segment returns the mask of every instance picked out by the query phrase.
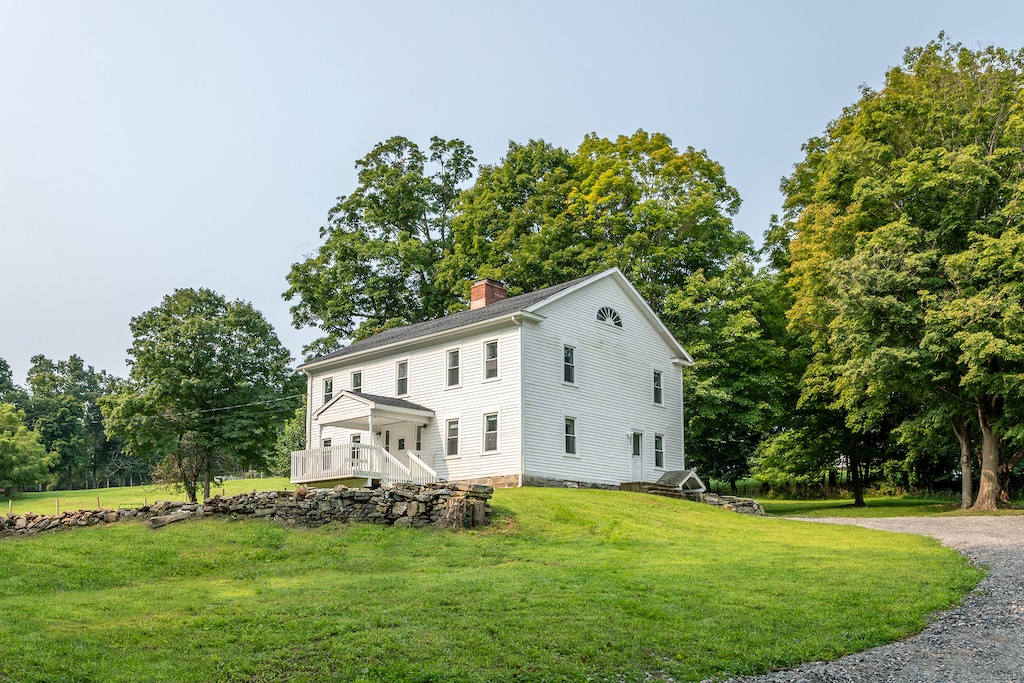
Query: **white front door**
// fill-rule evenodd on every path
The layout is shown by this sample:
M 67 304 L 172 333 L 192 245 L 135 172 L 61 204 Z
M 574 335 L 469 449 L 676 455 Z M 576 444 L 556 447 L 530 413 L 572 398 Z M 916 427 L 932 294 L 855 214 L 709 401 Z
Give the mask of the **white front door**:
M 642 432 L 636 431 L 631 432 L 631 477 L 632 481 L 643 481 L 643 436 Z

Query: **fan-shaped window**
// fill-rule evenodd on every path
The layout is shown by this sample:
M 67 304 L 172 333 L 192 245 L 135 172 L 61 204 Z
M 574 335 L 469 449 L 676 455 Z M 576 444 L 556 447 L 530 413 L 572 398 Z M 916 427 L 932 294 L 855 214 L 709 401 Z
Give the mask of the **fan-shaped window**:
M 599 321 L 608 323 L 621 328 L 622 326 L 621 316 L 613 309 L 609 307 L 602 307 L 598 312 L 596 318 Z

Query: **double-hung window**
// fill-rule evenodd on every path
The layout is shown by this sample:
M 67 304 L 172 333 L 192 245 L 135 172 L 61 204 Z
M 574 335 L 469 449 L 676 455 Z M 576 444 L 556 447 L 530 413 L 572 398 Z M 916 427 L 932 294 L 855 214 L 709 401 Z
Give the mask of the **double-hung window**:
M 496 340 L 484 343 L 484 380 L 493 379 L 498 378 L 498 342 Z
M 655 434 L 654 439 L 654 449 L 655 467 L 662 468 L 664 467 L 664 439 L 663 435 Z
M 361 371 L 351 373 L 351 390 L 358 393 L 362 392 L 362 375 Z
M 663 405 L 663 398 L 662 375 L 661 371 L 653 371 L 653 400 L 655 404 Z
M 577 453 L 576 434 L 576 422 L 575 418 L 565 417 L 564 420 L 564 425 L 565 453 L 568 455 L 574 455 Z
M 446 385 L 449 387 L 455 387 L 460 385 L 460 353 L 459 349 L 451 349 L 446 352 L 447 363 L 446 366 L 447 373 L 446 378 Z
M 446 448 L 445 450 L 446 456 L 453 457 L 458 456 L 459 452 L 459 419 L 447 420 Z
M 493 413 L 484 415 L 484 451 L 498 451 L 498 413 Z
M 396 396 L 403 396 L 408 394 L 408 361 L 402 361 L 397 363 L 396 370 Z
M 415 444 L 415 449 L 418 451 L 422 451 L 423 445 L 423 438 L 425 427 L 421 425 L 416 425 Z
M 323 380 L 323 402 L 325 404 L 331 400 L 333 396 L 333 378 L 328 378 Z
M 575 384 L 575 348 L 567 345 L 563 347 L 563 382 L 570 384 Z

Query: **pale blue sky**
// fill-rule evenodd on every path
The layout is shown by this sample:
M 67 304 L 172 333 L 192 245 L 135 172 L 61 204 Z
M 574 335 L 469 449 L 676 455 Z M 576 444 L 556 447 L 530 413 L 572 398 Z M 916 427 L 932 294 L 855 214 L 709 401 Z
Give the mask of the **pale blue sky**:
M 881 85 L 886 69 L 901 62 L 904 47 L 924 44 L 942 31 L 971 47 L 993 44 L 1015 49 L 1024 46 L 1024 3 L 984 1 L 740 2 L 400 2 L 114 1 L 0 2 L 0 353 L 21 384 L 34 353 L 62 360 L 75 352 L 97 368 L 124 376 L 130 318 L 154 306 L 177 287 L 204 287 L 251 302 L 265 314 L 296 358 L 316 331 L 294 331 L 282 294 L 289 266 L 319 247 L 318 230 L 335 198 L 355 188 L 354 162 L 381 140 L 401 134 L 425 146 L 432 135 L 465 139 L 482 163 L 498 162 L 509 142 L 540 138 L 574 150 L 588 131 L 611 138 L 640 128 L 667 133 L 678 147 L 694 146 L 721 163 L 744 202 L 735 224 L 758 240 L 780 206 L 779 181 L 801 157 L 799 147 L 858 97 L 859 84 Z

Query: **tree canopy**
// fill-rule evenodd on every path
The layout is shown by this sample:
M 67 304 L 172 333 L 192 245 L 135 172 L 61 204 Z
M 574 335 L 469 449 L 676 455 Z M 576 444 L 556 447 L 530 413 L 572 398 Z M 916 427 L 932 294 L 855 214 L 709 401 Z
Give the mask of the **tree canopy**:
M 24 423 L 25 414 L 10 404 L 0 402 L 0 494 L 9 495 L 13 489 L 29 487 L 46 481 L 53 456 L 49 454 L 36 433 L 28 429 Z
M 970 419 L 981 440 L 982 478 L 974 508 L 993 509 L 1000 494 L 999 472 L 1014 469 L 1024 446 L 1017 423 L 1023 387 L 1019 331 L 1013 311 L 1020 306 L 1019 275 L 1010 264 L 1017 255 L 1024 168 L 1024 54 L 993 47 L 972 51 L 941 36 L 924 47 L 907 50 L 903 65 L 890 70 L 881 91 L 864 88 L 860 100 L 846 109 L 823 135 L 805 144 L 805 158 L 783 184 L 792 239 L 789 278 L 796 299 L 789 313 L 794 331 L 807 336 L 813 356 L 804 379 L 803 398 L 842 412 L 851 432 L 873 441 L 880 435 L 920 434 L 923 425 L 947 424 L 949 439 L 962 437 Z M 936 410 L 947 420 L 922 418 Z
M 298 301 L 290 308 L 296 327 L 309 325 L 319 327 L 325 334 L 306 348 L 306 352 L 324 353 L 339 347 L 344 340 L 367 336 L 380 329 L 416 322 L 446 314 L 457 301 L 452 292 L 437 285 L 436 265 L 452 249 L 451 221 L 462 183 L 471 177 L 475 159 L 471 148 L 461 141 L 433 137 L 426 153 L 408 139 L 396 136 L 376 145 L 368 155 L 356 162 L 359 184 L 350 196 L 339 196 L 319 234 L 324 241 L 317 253 L 293 265 L 287 277 L 289 286 L 283 298 Z
M 301 393 L 289 368 L 290 356 L 265 318 L 246 301 L 229 301 L 208 289 L 180 289 L 165 297 L 160 305 L 131 320 L 134 341 L 129 353 L 130 376 L 102 406 L 107 432 L 124 440 L 124 448 L 135 457 L 160 464 L 165 477 L 180 484 L 192 502 L 196 500 L 199 481 L 203 482 L 205 495 L 209 495 L 210 479 L 218 466 L 234 461 L 244 466 L 263 466 L 278 437 L 280 424 L 301 405 Z

